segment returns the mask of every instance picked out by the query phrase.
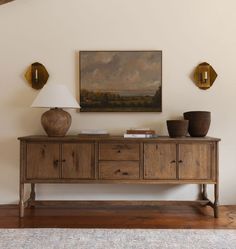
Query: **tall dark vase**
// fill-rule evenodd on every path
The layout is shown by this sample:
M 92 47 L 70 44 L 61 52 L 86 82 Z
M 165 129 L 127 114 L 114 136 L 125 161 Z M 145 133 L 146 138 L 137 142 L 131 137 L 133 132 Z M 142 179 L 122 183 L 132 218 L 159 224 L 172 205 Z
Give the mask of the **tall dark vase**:
M 207 111 L 192 111 L 188 112 L 185 112 L 184 115 L 184 119 L 189 120 L 189 126 L 188 131 L 191 137 L 202 137 L 206 136 L 210 126 L 211 118 L 211 113 Z

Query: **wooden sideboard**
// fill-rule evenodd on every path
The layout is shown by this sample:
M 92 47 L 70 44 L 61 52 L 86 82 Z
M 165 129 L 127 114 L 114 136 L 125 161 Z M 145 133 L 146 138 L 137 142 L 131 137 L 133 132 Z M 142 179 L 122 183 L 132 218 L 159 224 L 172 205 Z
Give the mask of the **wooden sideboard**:
M 24 217 L 24 208 L 27 204 L 32 206 L 37 205 L 37 201 L 35 197 L 35 184 L 52 183 L 91 183 L 157 184 L 200 184 L 200 199 L 193 202 L 211 206 L 214 211 L 214 217 L 218 217 L 218 204 L 219 188 L 218 165 L 218 143 L 221 139 L 208 137 L 200 138 L 187 137 L 181 138 L 172 138 L 161 136 L 157 138 L 149 139 L 129 139 L 118 136 L 71 136 L 59 137 L 37 136 L 19 137 L 20 143 L 20 200 L 19 204 L 20 212 L 20 217 Z M 214 184 L 214 202 L 210 201 L 207 196 L 207 184 Z M 31 189 L 30 198 L 24 202 L 24 184 L 31 184 Z

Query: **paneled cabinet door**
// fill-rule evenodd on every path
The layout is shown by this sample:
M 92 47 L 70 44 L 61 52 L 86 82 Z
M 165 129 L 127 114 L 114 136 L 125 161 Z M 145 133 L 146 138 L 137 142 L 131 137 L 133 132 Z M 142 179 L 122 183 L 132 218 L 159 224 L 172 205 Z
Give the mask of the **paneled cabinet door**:
M 94 144 L 92 143 L 67 143 L 62 145 L 62 178 L 73 179 L 93 179 L 94 177 L 95 164 L 94 155 Z
M 59 148 L 59 144 L 53 143 L 28 143 L 27 146 L 26 167 L 26 178 L 29 179 L 57 179 L 60 177 L 60 173 Z
M 211 176 L 213 164 L 212 163 L 212 157 L 211 148 L 212 144 L 208 143 L 203 144 L 198 144 L 194 143 L 196 144 L 179 144 L 179 179 L 211 179 L 212 175 Z
M 177 174 L 176 169 L 176 144 L 166 143 L 145 143 L 144 146 L 144 178 L 147 179 L 176 179 Z

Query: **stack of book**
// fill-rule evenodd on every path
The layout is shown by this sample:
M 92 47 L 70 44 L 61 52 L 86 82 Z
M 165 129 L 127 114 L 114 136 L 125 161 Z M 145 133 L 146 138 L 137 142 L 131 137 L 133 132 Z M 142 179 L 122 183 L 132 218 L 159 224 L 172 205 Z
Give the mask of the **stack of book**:
M 156 131 L 149 128 L 139 128 L 137 129 L 131 129 L 127 130 L 125 134 L 124 133 L 124 138 L 152 138 L 157 137 L 156 133 L 154 132 Z

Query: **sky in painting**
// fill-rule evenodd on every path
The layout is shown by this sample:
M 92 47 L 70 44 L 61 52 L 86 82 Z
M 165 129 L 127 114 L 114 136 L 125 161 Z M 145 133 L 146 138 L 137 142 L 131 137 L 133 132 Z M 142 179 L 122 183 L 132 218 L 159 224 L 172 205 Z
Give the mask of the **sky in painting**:
M 97 52 L 91 51 L 80 52 L 80 79 L 81 89 L 84 89 L 92 91 L 130 91 L 138 92 L 147 91 L 151 91 L 155 92 L 161 85 L 161 64 L 162 60 L 160 51 L 130 51 L 120 52 L 101 51 Z

